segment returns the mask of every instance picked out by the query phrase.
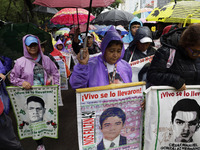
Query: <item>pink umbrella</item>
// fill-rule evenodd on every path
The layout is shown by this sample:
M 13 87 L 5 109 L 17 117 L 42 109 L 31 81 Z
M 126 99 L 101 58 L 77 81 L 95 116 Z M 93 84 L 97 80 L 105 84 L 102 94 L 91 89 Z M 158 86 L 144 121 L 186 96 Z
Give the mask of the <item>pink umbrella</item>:
M 66 7 L 71 8 L 69 7 L 80 8 L 86 8 L 90 6 L 90 4 L 91 0 L 35 0 L 33 4 L 40 5 L 48 7 Z M 114 2 L 116 1 L 114 0 L 92 0 L 92 4 L 91 7 L 106 7 L 110 5 Z
M 90 14 L 92 6 L 93 7 L 106 7 L 110 5 L 114 2 L 116 1 L 114 0 L 35 0 L 33 4 L 40 5 L 48 7 L 67 7 L 84 8 L 88 8 L 89 6 L 89 9 L 87 25 L 86 38 L 87 36 L 89 24 Z M 86 44 L 84 42 L 84 48 Z
M 70 26 L 68 25 L 79 24 L 83 24 L 87 22 L 88 16 L 88 11 L 86 9 L 80 8 L 65 8 L 63 9 L 62 9 L 54 15 L 50 21 L 55 24 L 65 25 Z M 94 16 L 90 14 L 90 21 L 94 19 L 95 18 Z

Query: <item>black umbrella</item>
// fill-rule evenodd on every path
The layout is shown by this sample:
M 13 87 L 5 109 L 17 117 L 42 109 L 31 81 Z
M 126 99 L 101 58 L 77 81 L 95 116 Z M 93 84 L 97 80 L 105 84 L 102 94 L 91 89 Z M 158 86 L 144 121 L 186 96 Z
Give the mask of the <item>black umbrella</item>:
M 91 23 L 93 24 L 106 25 L 113 25 L 117 26 L 118 25 L 127 26 L 134 17 L 135 16 L 131 13 L 126 11 L 113 9 L 114 10 L 112 10 L 102 13 L 95 18 Z
M 39 7 L 35 7 L 32 11 L 37 12 L 50 14 L 54 14 L 53 15 L 57 13 L 59 11 L 55 8 L 53 8 L 42 6 L 37 6 Z

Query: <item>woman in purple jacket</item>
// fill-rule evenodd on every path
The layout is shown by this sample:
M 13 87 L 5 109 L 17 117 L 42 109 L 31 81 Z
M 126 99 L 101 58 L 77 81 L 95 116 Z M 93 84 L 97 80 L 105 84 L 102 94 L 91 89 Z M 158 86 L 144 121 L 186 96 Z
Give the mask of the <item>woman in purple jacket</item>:
M 55 64 L 51 60 L 48 56 L 44 55 L 41 49 L 40 44 L 38 37 L 29 34 L 23 37 L 23 42 L 24 56 L 23 56 L 16 60 L 16 62 L 10 74 L 10 81 L 13 85 L 17 86 L 21 86 L 25 89 L 27 90 L 32 88 L 32 85 L 44 85 L 55 84 L 59 85 L 59 78 L 60 76 L 57 68 Z M 36 140 L 37 146 L 38 144 L 37 150 L 45 150 L 42 139 L 38 139 L 40 140 Z M 53 77 L 53 79 L 52 83 L 49 83 L 49 78 L 50 78 Z
M 23 46 L 24 56 L 23 56 L 16 60 L 16 62 L 10 74 L 10 81 L 13 85 L 17 86 L 21 86 L 25 89 L 31 89 L 32 85 L 46 85 L 50 84 L 48 82 L 50 77 L 53 77 L 53 83 L 51 84 L 55 84 L 59 85 L 59 74 L 58 70 L 55 65 L 48 56 L 44 55 L 41 49 L 40 44 L 38 37 L 29 34 L 23 37 Z
M 89 59 L 89 55 L 88 50 L 84 49 L 83 52 L 83 59 L 80 59 L 80 52 L 77 56 L 77 58 L 79 62 L 74 68 L 73 72 L 70 78 L 70 83 L 73 89 L 90 87 L 103 86 L 114 83 L 127 83 L 131 82 L 132 76 L 131 66 L 125 61 L 123 60 L 122 59 L 124 55 L 125 50 L 120 36 L 113 26 L 111 26 L 111 27 L 107 32 L 101 44 L 101 48 L 102 54 L 96 57 L 93 57 Z

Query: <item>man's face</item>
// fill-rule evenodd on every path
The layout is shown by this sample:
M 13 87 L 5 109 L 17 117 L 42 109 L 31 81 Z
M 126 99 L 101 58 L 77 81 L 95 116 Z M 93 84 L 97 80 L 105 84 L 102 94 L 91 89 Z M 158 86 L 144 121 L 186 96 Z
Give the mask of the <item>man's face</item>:
M 120 133 L 123 127 L 123 123 L 122 119 L 117 116 L 113 117 L 109 117 L 103 121 L 105 122 L 102 123 L 102 127 L 101 131 L 103 134 L 104 138 L 111 141 L 115 139 Z
M 136 24 L 131 25 L 131 28 L 130 29 L 133 36 L 135 36 L 137 29 L 140 28 L 140 25 Z
M 195 111 L 183 112 L 185 111 L 180 111 L 176 112 L 176 115 L 174 119 L 173 126 L 173 130 L 175 134 L 174 133 L 175 137 L 175 142 L 190 142 L 191 139 L 192 141 L 192 137 L 195 132 L 198 128 L 197 126 L 198 126 L 197 112 Z
M 38 102 L 37 102 L 32 101 L 28 103 L 28 110 L 29 118 L 31 122 L 38 122 L 43 120 L 43 116 L 45 111 L 45 107 L 44 109 L 41 104 Z
M 92 46 L 93 42 L 93 37 L 92 36 L 88 36 L 87 41 L 87 46 L 90 47 Z

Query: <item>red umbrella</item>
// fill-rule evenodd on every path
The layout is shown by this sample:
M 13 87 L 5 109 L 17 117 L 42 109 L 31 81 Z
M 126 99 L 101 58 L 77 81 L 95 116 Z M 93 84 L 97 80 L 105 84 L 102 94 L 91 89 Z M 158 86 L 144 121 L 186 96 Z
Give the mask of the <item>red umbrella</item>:
M 87 28 L 87 24 L 83 24 L 79 26 L 81 34 L 83 32 L 86 32 Z M 95 26 L 91 25 L 90 24 L 88 30 L 96 30 L 97 28 Z M 76 28 L 72 28 L 69 33 L 70 34 L 74 34 L 75 32 L 74 31 L 79 27 L 74 27 Z
M 110 5 L 114 2 L 116 1 L 114 0 L 35 0 L 33 4 L 40 5 L 48 7 L 70 7 L 81 8 L 85 8 L 89 7 L 88 19 L 87 23 L 87 27 L 86 36 L 87 36 L 89 24 L 89 21 L 91 9 L 93 7 L 106 7 Z M 86 41 L 84 44 L 84 48 L 86 44 L 85 45 Z
M 67 26 L 75 24 L 82 24 L 87 23 L 88 15 L 88 11 L 86 9 L 80 8 L 66 8 L 62 9 L 54 15 L 50 21 L 54 24 L 67 25 Z M 90 21 L 94 19 L 95 18 L 94 16 L 90 14 Z
M 90 0 L 35 0 L 33 4 L 40 5 L 48 7 L 66 7 L 71 8 L 69 7 L 80 8 L 86 8 L 90 6 Z M 114 0 L 92 0 L 92 4 L 91 7 L 106 7 L 110 5 L 114 2 L 116 1 Z

